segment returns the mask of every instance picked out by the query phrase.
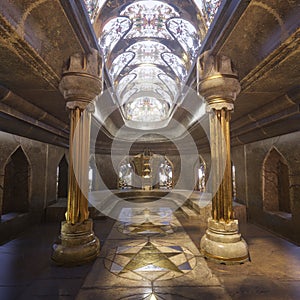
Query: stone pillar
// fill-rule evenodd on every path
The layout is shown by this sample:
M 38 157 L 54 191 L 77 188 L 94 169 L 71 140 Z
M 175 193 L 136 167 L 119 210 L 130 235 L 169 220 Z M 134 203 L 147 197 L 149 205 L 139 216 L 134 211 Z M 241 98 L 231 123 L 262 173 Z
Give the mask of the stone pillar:
M 205 235 L 201 239 L 200 247 L 201 253 L 207 258 L 222 263 L 231 264 L 244 262 L 249 260 L 249 256 L 247 244 L 242 238 L 239 232 L 238 225 L 238 220 L 234 219 L 232 204 L 232 181 L 231 164 L 230 141 L 230 119 L 236 97 L 240 90 L 240 86 L 237 74 L 233 68 L 230 59 L 224 56 L 212 56 L 209 52 L 205 52 L 198 60 L 198 85 L 197 83 L 198 94 L 204 97 L 207 104 L 207 112 L 209 113 L 210 131 L 211 162 L 212 182 L 212 190 L 214 194 L 212 201 L 212 214 L 208 221 L 208 228 Z
M 90 137 L 91 115 L 94 108 L 93 101 L 96 96 L 101 93 L 101 59 L 96 49 L 92 54 L 86 55 L 76 54 L 70 58 L 69 67 L 63 74 L 59 87 L 66 101 L 66 106 L 70 113 L 70 131 L 69 154 L 69 170 L 68 203 L 66 215 L 66 221 L 62 221 L 61 228 L 60 243 L 53 245 L 54 250 L 52 258 L 57 264 L 64 265 L 79 265 L 90 261 L 96 258 L 99 253 L 100 246 L 98 238 L 94 234 L 92 221 L 89 217 L 88 204 L 88 179 L 90 148 Z

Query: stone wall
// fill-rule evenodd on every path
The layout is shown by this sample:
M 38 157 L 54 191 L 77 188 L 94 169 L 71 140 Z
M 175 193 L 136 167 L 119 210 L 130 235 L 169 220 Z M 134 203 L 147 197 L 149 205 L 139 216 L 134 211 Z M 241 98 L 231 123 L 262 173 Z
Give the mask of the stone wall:
M 44 209 L 50 204 L 56 201 L 56 177 L 57 167 L 66 150 L 62 148 L 21 137 L 2 132 L 0 132 L 0 216 L 2 213 L 3 193 L 4 185 L 4 177 L 6 164 L 8 163 L 12 154 L 20 147 L 25 155 L 29 166 L 29 175 L 28 179 L 29 185 L 29 193 L 28 197 L 29 203 L 29 212 L 40 216 Z
M 248 144 L 243 146 L 235 147 L 232 150 L 232 160 L 236 168 L 236 177 L 237 195 L 238 201 L 247 205 L 248 218 L 252 222 L 259 224 L 300 245 L 300 152 L 300 132 L 293 133 Z M 291 214 L 283 213 L 279 211 L 270 210 L 266 210 L 264 205 L 263 176 L 264 165 L 266 158 L 272 149 L 276 149 L 282 156 L 288 166 L 289 195 L 291 210 Z

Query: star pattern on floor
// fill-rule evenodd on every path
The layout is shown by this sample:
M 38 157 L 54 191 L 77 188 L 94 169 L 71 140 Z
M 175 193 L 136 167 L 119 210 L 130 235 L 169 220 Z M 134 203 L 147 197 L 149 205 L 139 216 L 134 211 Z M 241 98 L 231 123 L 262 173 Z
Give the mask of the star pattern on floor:
M 181 276 L 191 271 L 196 266 L 196 260 L 191 251 L 181 246 L 160 242 L 160 243 L 149 241 L 135 241 L 110 250 L 104 262 L 107 269 L 115 275 L 135 280 L 147 279 L 151 281 L 160 280 L 165 280 Z

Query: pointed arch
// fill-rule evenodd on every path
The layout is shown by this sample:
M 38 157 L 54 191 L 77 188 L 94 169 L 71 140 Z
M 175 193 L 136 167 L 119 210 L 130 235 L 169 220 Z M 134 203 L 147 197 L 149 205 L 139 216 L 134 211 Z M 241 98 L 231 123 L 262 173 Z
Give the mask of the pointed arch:
M 28 159 L 26 155 L 21 146 L 19 146 L 10 156 L 5 164 L 4 173 L 3 201 L 2 208 L 2 214 L 5 214 L 13 212 L 28 212 L 29 208 L 30 184 L 30 164 Z
M 287 162 L 284 156 L 274 147 L 272 147 L 266 156 L 263 163 L 263 207 L 265 211 L 280 212 L 291 213 L 290 199 L 289 186 L 289 167 Z
M 60 198 L 67 198 L 68 194 L 68 162 L 66 157 L 65 154 L 64 154 L 59 163 L 57 167 L 57 178 L 56 182 L 57 192 L 57 199 Z

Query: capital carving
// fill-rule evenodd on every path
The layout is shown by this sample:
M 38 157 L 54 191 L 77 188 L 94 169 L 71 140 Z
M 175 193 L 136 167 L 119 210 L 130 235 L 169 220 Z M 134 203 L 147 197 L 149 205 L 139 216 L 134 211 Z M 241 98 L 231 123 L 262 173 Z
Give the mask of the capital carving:
M 95 97 L 101 93 L 102 89 L 102 60 L 97 50 L 93 49 L 92 53 L 87 55 L 78 53 L 71 56 L 67 68 L 63 72 L 62 77 L 59 88 L 65 99 L 68 104 L 66 108 L 70 108 L 73 106 L 68 102 L 73 102 L 80 108 L 85 108 L 89 103 L 93 101 Z
M 94 102 L 89 102 L 91 103 L 79 101 L 70 101 L 66 103 L 66 108 L 70 110 L 74 110 L 74 109 L 78 108 L 83 111 L 83 110 L 87 110 L 88 112 L 93 113 L 95 112 L 95 107 Z
M 210 51 L 206 51 L 199 57 L 197 65 L 197 90 L 198 94 L 204 97 L 208 105 L 209 109 L 214 109 L 218 110 L 225 108 L 229 110 L 233 110 L 234 106 L 234 102 L 241 89 L 236 70 L 233 67 L 230 58 L 220 55 L 215 56 L 211 55 Z

